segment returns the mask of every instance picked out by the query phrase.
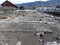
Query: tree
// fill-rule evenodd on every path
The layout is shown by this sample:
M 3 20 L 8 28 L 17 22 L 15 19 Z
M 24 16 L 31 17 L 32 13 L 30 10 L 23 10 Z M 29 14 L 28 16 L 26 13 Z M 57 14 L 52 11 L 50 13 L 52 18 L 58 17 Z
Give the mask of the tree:
M 20 9 L 23 10 L 26 8 L 22 6 L 21 5 Z

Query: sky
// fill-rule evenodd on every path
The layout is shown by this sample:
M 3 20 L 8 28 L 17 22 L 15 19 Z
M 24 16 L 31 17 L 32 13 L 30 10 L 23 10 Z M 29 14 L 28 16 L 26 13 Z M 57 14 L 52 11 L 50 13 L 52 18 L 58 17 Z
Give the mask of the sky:
M 47 0 L 8 0 L 9 1 L 15 4 L 27 3 L 29 2 L 40 1 L 49 1 Z M 0 4 L 4 2 L 5 1 L 7 1 L 5 0 L 0 0 Z

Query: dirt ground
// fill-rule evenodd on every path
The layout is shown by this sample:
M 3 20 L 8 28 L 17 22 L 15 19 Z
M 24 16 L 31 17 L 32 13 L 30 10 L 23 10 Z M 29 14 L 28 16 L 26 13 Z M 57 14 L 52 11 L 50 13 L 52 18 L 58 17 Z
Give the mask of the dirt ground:
M 34 13 L 34 14 L 28 13 L 27 16 L 25 17 L 26 16 L 22 17 L 21 15 L 20 17 L 17 18 L 9 19 L 9 20 L 3 20 L 3 22 L 2 21 L 0 21 L 0 45 L 16 45 L 18 42 L 21 42 L 21 45 L 42 45 L 42 43 L 45 43 L 50 41 L 52 42 L 52 41 L 56 41 L 57 42 L 60 43 L 60 40 L 57 40 L 54 38 L 54 36 L 60 36 L 60 21 L 59 20 L 60 20 L 60 18 L 53 17 L 53 18 L 49 17 L 49 16 L 45 16 L 46 14 L 45 15 L 41 13 L 41 14 L 40 13 L 38 14 L 38 13 Z M 45 31 L 46 32 L 47 31 L 48 32 L 48 31 L 52 31 L 52 33 L 45 33 L 44 36 L 42 37 L 43 42 L 40 42 L 39 39 L 41 39 L 40 37 L 35 35 L 37 32 L 43 31 L 44 32 Z M 22 19 L 24 21 L 26 20 L 26 21 L 32 21 L 32 22 L 21 22 Z M 50 21 L 56 24 L 50 24 L 50 23 L 48 23 L 48 22 L 50 22 Z M 43 21 L 47 21 L 43 23 L 41 23 L 41 21 L 43 22 Z M 41 21 L 39 20 L 41 18 Z M 49 19 L 47 19 L 48 17 Z M 33 22 L 34 20 L 35 22 Z M 47 15 L 49 15 L 47 14 Z M 46 18 L 46 20 L 45 19 Z M 48 21 L 48 20 L 50 20 Z M 33 15 L 33 16 L 32 15 Z M 41 15 L 41 16 L 40 15 Z M 42 15 L 43 15 L 43 16 Z M 39 21 L 39 22 L 38 22 Z M 46 23 L 47 22 L 47 23 Z

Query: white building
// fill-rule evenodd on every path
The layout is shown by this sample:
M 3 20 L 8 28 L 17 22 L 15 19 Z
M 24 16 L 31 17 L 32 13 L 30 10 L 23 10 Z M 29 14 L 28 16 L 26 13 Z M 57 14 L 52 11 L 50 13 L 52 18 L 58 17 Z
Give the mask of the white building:
M 36 10 L 39 11 L 52 11 L 56 8 L 52 6 L 39 6 L 41 7 L 36 7 Z

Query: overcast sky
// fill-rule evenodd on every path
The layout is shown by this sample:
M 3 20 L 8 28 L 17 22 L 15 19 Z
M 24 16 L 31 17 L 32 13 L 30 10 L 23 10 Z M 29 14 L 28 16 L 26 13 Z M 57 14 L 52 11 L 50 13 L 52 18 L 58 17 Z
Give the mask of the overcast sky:
M 49 1 L 47 0 L 8 0 L 11 2 L 15 4 L 27 3 L 28 2 L 40 1 Z M 5 1 L 7 0 L 0 0 L 0 4 L 4 2 Z

